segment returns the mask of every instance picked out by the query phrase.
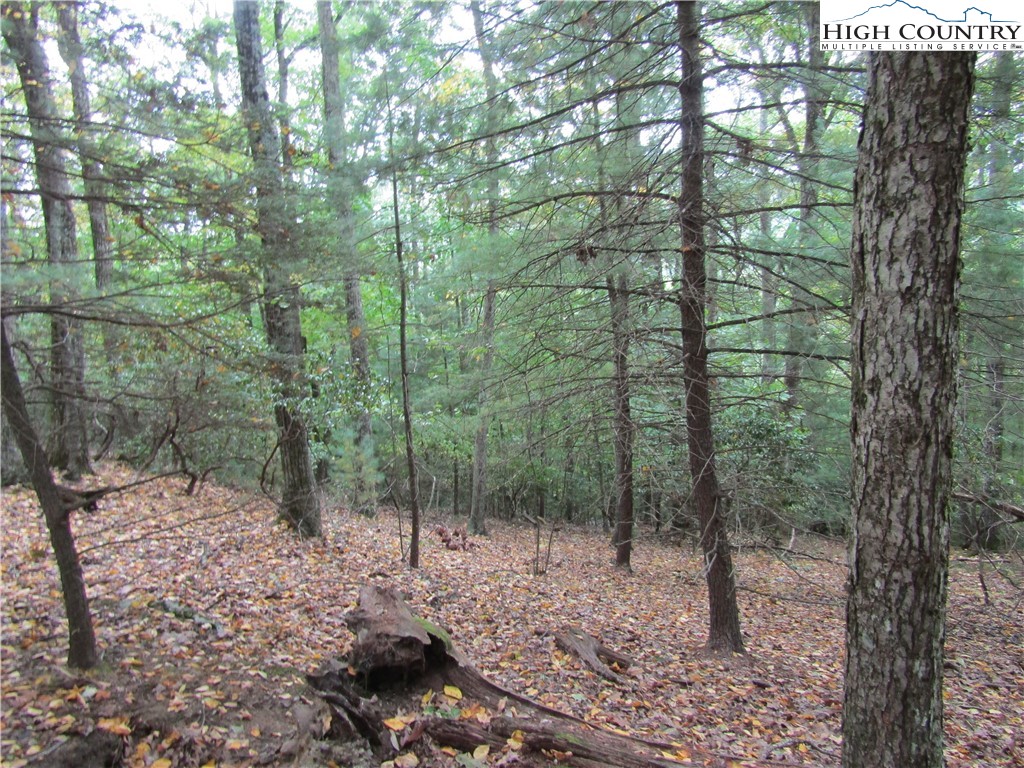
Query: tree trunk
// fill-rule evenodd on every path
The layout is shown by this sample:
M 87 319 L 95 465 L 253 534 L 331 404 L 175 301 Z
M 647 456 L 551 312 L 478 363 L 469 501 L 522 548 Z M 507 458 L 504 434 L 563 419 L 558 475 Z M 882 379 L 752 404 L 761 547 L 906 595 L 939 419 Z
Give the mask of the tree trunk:
M 635 428 L 631 413 L 629 377 L 629 298 L 627 278 L 621 274 L 616 278 L 609 275 L 607 282 L 612 326 L 614 381 L 613 423 L 615 462 L 615 526 L 613 540 L 616 551 L 616 566 L 630 570 L 634 520 L 633 461 Z
M 325 123 L 324 127 L 330 169 L 329 186 L 333 192 L 337 207 L 340 236 L 341 259 L 349 265 L 343 278 L 351 364 L 354 377 L 360 391 L 356 430 L 356 452 L 352 494 L 357 511 L 367 513 L 372 510 L 376 495 L 373 460 L 372 420 L 369 399 L 372 386 L 365 318 L 359 276 L 354 267 L 357 259 L 354 218 L 352 203 L 355 187 L 348 162 L 345 129 L 345 108 L 339 71 L 340 48 L 330 0 L 319 0 L 317 7 L 322 59 L 322 74 Z
M 478 395 L 478 421 L 474 444 L 470 509 L 468 528 L 472 534 L 486 535 L 487 467 L 487 440 L 491 416 L 487 388 L 487 379 L 493 366 L 496 288 L 493 280 L 489 280 L 485 291 L 480 343 L 484 349 L 481 370 L 481 385 Z M 498 181 L 495 169 L 499 155 L 496 140 L 492 135 L 497 125 L 496 103 L 497 95 L 497 82 L 494 72 L 492 53 L 486 39 L 482 11 L 478 0 L 471 0 L 470 5 L 479 54 L 482 62 L 487 100 L 485 120 L 485 132 L 488 136 L 485 143 L 485 155 L 487 166 L 487 215 L 489 236 L 495 239 L 497 232 Z
M 407 320 L 408 306 L 408 282 L 403 253 L 403 244 L 401 236 L 397 174 L 395 171 L 392 178 L 393 207 L 396 255 L 398 264 L 400 288 L 400 369 L 402 393 L 403 419 L 411 514 L 411 524 L 409 558 L 410 568 L 419 568 L 421 514 L 418 477 L 413 430 L 408 368 L 408 324 Z
M 687 437 L 693 501 L 701 528 L 700 539 L 704 555 L 710 614 L 707 648 L 712 651 L 743 652 L 732 560 L 724 517 L 724 500 L 720 490 L 716 471 L 708 370 L 708 353 L 705 317 L 706 287 L 702 172 L 704 164 L 702 94 L 703 78 L 699 56 L 699 2 L 677 2 L 682 67 L 680 123 L 683 161 L 679 210 L 682 245 L 682 283 L 679 294 L 684 370 Z
M 943 648 L 948 559 L 948 520 L 957 364 L 959 245 L 968 116 L 973 84 L 975 54 L 880 53 L 869 56 L 869 84 L 854 187 L 852 391 L 853 523 L 847 617 L 843 763 L 846 768 L 937 768 L 943 765 Z
M 71 529 L 69 513 L 60 498 L 58 489 L 50 472 L 48 459 L 31 422 L 22 388 L 4 326 L 0 321 L 0 391 L 4 415 L 16 440 L 40 503 L 49 533 L 59 572 L 69 632 L 68 666 L 87 669 L 95 665 L 98 657 L 95 636 L 83 573 Z
M 92 140 L 92 113 L 82 51 L 83 47 L 77 26 L 78 6 L 73 3 L 62 3 L 57 5 L 58 22 L 60 29 L 58 40 L 59 51 L 68 68 L 75 116 L 78 148 L 87 202 L 95 263 L 95 281 L 98 290 L 103 293 L 111 288 L 114 258 L 107 208 L 104 199 L 105 192 L 101 166 L 98 160 L 98 149 Z M 108 349 L 117 341 L 111 336 L 105 345 Z
M 300 293 L 294 277 L 300 266 L 289 233 L 294 224 L 287 216 L 281 175 L 276 155 L 279 144 L 267 93 L 259 24 L 259 6 L 255 3 L 237 0 L 234 6 L 234 19 L 242 93 L 243 116 L 247 127 L 255 174 L 258 228 L 263 243 L 264 305 L 267 338 L 273 356 L 272 367 L 278 388 L 279 404 L 275 406 L 275 418 L 278 426 L 283 480 L 281 515 L 301 536 L 320 536 L 321 516 L 310 457 L 308 430 L 295 403 L 304 396 L 303 343 L 300 313 Z
M 474 443 L 470 512 L 468 520 L 468 528 L 470 532 L 479 535 L 487 535 L 486 516 L 486 494 L 487 440 L 489 428 L 490 412 L 485 381 L 478 398 L 478 423 Z M 484 298 L 482 329 L 483 342 L 485 345 L 484 358 L 482 367 L 485 374 L 489 373 L 493 359 L 494 312 L 495 302 L 495 289 L 493 283 L 489 283 Z
M 820 230 L 815 221 L 818 183 L 815 177 L 819 157 L 818 140 L 822 111 L 822 98 L 818 82 L 824 62 L 818 41 L 820 14 L 819 2 L 802 4 L 805 20 L 808 44 L 808 81 L 804 85 L 804 130 L 802 148 L 797 142 L 797 137 L 793 136 L 793 150 L 797 155 L 797 172 L 799 176 L 800 200 L 800 216 L 797 226 L 799 243 L 807 249 L 818 238 Z M 801 390 L 806 360 L 801 354 L 813 348 L 814 340 L 813 317 L 808 314 L 796 314 L 788 323 L 787 350 L 798 354 L 786 355 L 783 380 L 788 396 L 783 402 L 783 412 L 793 412 L 801 406 Z M 814 301 L 814 297 L 798 286 L 807 284 L 809 278 L 804 275 L 804 260 L 796 259 L 788 272 L 794 305 L 806 301 Z
M 72 192 L 67 173 L 67 154 L 56 128 L 62 124 L 54 101 L 46 56 L 38 35 L 37 23 L 38 5 L 29 9 L 24 3 L 10 2 L 3 5 L 3 36 L 15 58 L 28 112 L 46 233 L 48 259 L 57 274 L 50 282 L 50 304 L 62 314 L 51 314 L 51 344 L 52 396 L 54 415 L 50 459 L 72 479 L 92 472 L 88 450 L 88 422 L 85 410 L 85 357 L 81 323 L 67 314 L 77 292 L 74 272 L 78 260 L 75 218 L 72 203 Z

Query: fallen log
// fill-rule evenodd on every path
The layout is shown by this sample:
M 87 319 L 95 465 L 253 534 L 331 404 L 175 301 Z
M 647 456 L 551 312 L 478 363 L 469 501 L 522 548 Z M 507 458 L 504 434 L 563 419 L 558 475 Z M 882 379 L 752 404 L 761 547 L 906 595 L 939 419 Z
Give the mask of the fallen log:
M 596 639 L 576 627 L 566 627 L 554 634 L 555 643 L 563 650 L 578 657 L 594 672 L 604 678 L 616 682 L 624 682 L 625 678 L 609 666 L 613 663 L 622 669 L 626 669 L 633 663 L 630 658 L 605 646 Z
M 1024 507 L 998 500 L 984 494 L 976 494 L 963 491 L 956 491 L 952 494 L 954 499 L 963 502 L 986 507 L 995 511 L 1005 514 L 1014 518 L 1015 522 L 1024 522 Z
M 331 707 L 332 715 L 344 720 L 333 732 L 362 735 L 384 760 L 426 735 L 439 744 L 471 752 L 484 744 L 495 750 L 512 750 L 542 766 L 557 758 L 559 764 L 593 768 L 664 768 L 690 764 L 697 757 L 704 766 L 725 766 L 724 758 L 682 745 L 650 741 L 604 729 L 506 689 L 485 678 L 455 646 L 447 632 L 412 613 L 396 592 L 369 585 L 361 587 L 358 607 L 344 618 L 357 637 L 350 653 L 342 662 L 320 673 L 306 676 L 309 683 Z M 494 714 L 482 719 L 441 717 L 428 712 L 408 718 L 408 730 L 400 742 L 395 732 L 395 721 L 386 719 L 372 692 L 384 689 L 407 691 L 421 697 L 429 689 L 441 692 L 456 687 L 464 705 L 472 701 Z M 513 703 L 517 717 L 501 714 Z M 629 660 L 621 656 L 615 663 L 625 664 Z

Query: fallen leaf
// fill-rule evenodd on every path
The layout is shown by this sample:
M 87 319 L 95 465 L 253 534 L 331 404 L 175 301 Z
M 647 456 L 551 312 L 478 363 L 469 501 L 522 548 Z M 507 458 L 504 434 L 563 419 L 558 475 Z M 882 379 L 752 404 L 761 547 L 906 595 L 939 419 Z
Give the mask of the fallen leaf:
M 97 727 L 101 730 L 118 735 L 129 735 L 133 731 L 128 723 L 128 718 L 124 717 L 118 718 L 100 718 L 97 723 Z
M 462 691 L 458 687 L 451 685 L 445 685 L 443 691 L 446 696 L 457 701 L 462 699 L 463 697 Z

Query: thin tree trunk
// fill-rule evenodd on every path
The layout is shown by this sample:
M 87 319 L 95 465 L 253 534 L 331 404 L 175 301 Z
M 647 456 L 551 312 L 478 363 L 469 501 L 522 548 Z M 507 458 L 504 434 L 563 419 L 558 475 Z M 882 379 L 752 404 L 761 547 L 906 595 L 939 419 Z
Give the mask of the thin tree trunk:
M 95 279 L 97 288 L 102 294 L 110 289 L 113 276 L 113 240 L 111 236 L 107 209 L 104 199 L 104 185 L 101 166 L 97 158 L 99 151 L 92 140 L 92 114 L 83 56 L 83 48 L 78 29 L 78 6 L 74 3 L 59 3 L 57 9 L 59 28 L 58 49 L 68 68 L 76 123 L 77 141 L 89 216 L 95 264 Z M 116 339 L 110 339 L 107 346 L 116 343 Z
M 285 182 L 290 182 L 293 166 L 293 158 L 294 150 L 292 145 L 289 112 L 286 108 L 288 97 L 290 58 L 285 51 L 284 36 L 285 28 L 284 15 L 287 5 L 281 0 L 275 0 L 273 17 L 274 33 L 274 45 L 278 69 L 277 94 L 277 102 L 278 106 L 277 115 L 281 147 L 281 165 Z
M 403 404 L 403 417 L 411 512 L 411 524 L 409 558 L 410 568 L 418 568 L 420 564 L 419 560 L 421 516 L 419 490 L 409 386 L 407 329 L 408 285 L 403 252 L 403 243 L 401 237 L 397 172 L 392 177 L 393 206 L 396 253 L 399 271 L 400 292 L 400 369 Z
M 613 424 L 615 463 L 615 529 L 613 540 L 616 551 L 616 566 L 630 570 L 634 520 L 633 462 L 635 426 L 632 420 L 629 379 L 629 296 L 627 278 L 623 273 L 616 277 L 610 276 L 606 279 L 611 313 L 611 325 L 613 341 L 614 394 L 613 411 Z
M 94 631 L 84 578 L 71 529 L 69 513 L 65 509 L 50 471 L 48 459 L 31 422 L 22 388 L 4 326 L 0 321 L 0 390 L 4 415 L 14 435 L 41 506 L 55 556 L 60 577 L 69 633 L 68 666 L 87 669 L 95 665 L 98 657 Z
M 799 241 L 805 248 L 819 237 L 815 221 L 818 183 L 815 178 L 819 152 L 818 141 L 822 111 L 822 99 L 819 81 L 824 60 L 818 41 L 820 14 L 819 2 L 802 4 L 808 44 L 808 80 L 804 85 L 804 130 L 802 148 L 797 142 L 796 136 L 792 136 L 793 150 L 797 153 L 797 169 L 799 176 L 800 200 L 800 215 L 797 227 Z M 801 391 L 806 359 L 800 354 L 790 354 L 785 357 L 783 381 L 787 391 L 787 398 L 782 402 L 783 412 L 792 412 L 801 406 Z M 799 353 L 808 351 L 813 345 L 813 315 L 799 314 L 790 319 L 788 326 L 787 350 Z M 791 291 L 800 291 L 798 284 L 805 282 L 800 273 L 803 269 L 804 260 L 796 260 L 790 272 Z M 793 304 L 801 300 L 794 295 Z M 807 299 L 814 299 L 805 293 Z
M 868 56 L 869 85 L 854 186 L 852 390 L 853 520 L 847 612 L 843 763 L 845 768 L 938 768 L 943 765 L 943 651 L 947 585 L 951 473 L 957 366 L 959 246 L 969 108 L 973 86 L 974 54 L 879 53 Z
M 310 456 L 308 430 L 294 402 L 304 397 L 303 342 L 300 312 L 301 295 L 292 275 L 300 268 L 288 232 L 295 224 L 288 219 L 277 155 L 279 143 L 267 93 L 259 25 L 259 6 L 255 3 L 235 0 L 234 18 L 242 92 L 243 117 L 247 126 L 255 173 L 258 228 L 263 243 L 264 305 L 267 338 L 273 354 L 272 368 L 277 383 L 280 402 L 274 409 L 278 428 L 283 480 L 281 515 L 302 536 L 319 536 L 321 532 L 320 504 L 316 492 Z
M 704 555 L 710 614 L 707 648 L 713 651 L 743 652 L 734 574 L 724 515 L 724 502 L 717 479 L 709 387 L 707 338 L 705 318 L 706 287 L 703 197 L 703 79 L 699 53 L 699 2 L 677 2 L 677 10 L 682 64 L 680 124 L 683 162 L 679 211 L 682 245 L 682 284 L 679 292 L 684 369 L 687 438 L 693 498 L 700 526 L 700 541 Z
M 486 482 L 487 460 L 487 442 L 490 418 L 490 411 L 485 381 L 478 396 L 478 424 L 475 436 L 472 475 L 471 500 L 468 527 L 470 532 L 479 535 L 487 535 L 486 516 L 486 507 L 487 487 Z M 481 368 L 486 376 L 493 364 L 493 345 L 495 304 L 496 292 L 493 282 L 489 282 L 484 297 L 482 332 L 484 347 L 484 357 Z
M 481 332 L 481 341 L 484 351 L 481 368 L 481 385 L 478 395 L 478 423 L 474 441 L 470 510 L 467 529 L 472 533 L 486 536 L 487 468 L 487 440 L 491 417 L 487 387 L 487 380 L 493 366 L 496 288 L 493 280 L 489 280 L 485 291 Z M 470 4 L 479 55 L 482 61 L 487 102 L 485 118 L 485 134 L 492 134 L 497 124 L 497 82 L 494 72 L 492 53 L 486 39 L 482 11 L 479 0 L 471 0 Z M 494 170 L 487 173 L 487 214 L 489 236 L 493 239 L 497 234 L 498 180 Z M 485 141 L 485 157 L 488 168 L 494 168 L 498 159 L 498 146 L 492 135 Z
M 10 1 L 3 6 L 3 37 L 14 56 L 21 81 L 28 113 L 45 226 L 48 260 L 58 274 L 50 281 L 50 304 L 62 312 L 51 316 L 51 342 L 52 398 L 54 409 L 54 426 L 51 436 L 50 459 L 72 479 L 92 471 L 89 458 L 87 419 L 85 409 L 85 354 L 81 323 L 65 314 L 76 295 L 74 271 L 78 260 L 75 218 L 72 203 L 72 192 L 67 173 L 67 154 L 56 128 L 61 122 L 54 102 L 48 65 L 37 27 L 39 6 Z
M 330 0 L 319 0 L 317 7 L 322 59 L 322 74 L 325 123 L 324 127 L 330 169 L 329 182 L 337 207 L 342 261 L 350 265 L 343 278 L 351 364 L 363 401 L 359 407 L 356 428 L 356 465 L 353 478 L 353 496 L 357 510 L 364 513 L 371 512 L 376 496 L 374 482 L 372 416 L 367 400 L 372 386 L 366 325 L 359 276 L 354 267 L 357 260 L 354 217 L 352 203 L 355 186 L 348 163 L 345 127 L 345 107 L 340 78 L 340 47 Z

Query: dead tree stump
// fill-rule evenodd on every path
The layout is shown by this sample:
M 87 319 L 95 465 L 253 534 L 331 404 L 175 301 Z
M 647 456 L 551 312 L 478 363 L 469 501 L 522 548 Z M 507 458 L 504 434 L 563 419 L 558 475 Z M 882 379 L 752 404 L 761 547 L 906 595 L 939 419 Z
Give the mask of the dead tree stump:
M 610 768 L 664 768 L 688 764 L 692 755 L 708 767 L 726 764 L 722 758 L 680 745 L 649 741 L 608 731 L 499 686 L 483 676 L 453 644 L 448 632 L 412 614 L 397 592 L 368 585 L 361 588 L 358 607 L 346 616 L 346 623 L 357 637 L 349 656 L 323 673 L 306 676 L 309 682 L 329 705 L 334 722 L 328 731 L 346 739 L 360 734 L 384 760 L 394 756 L 397 748 L 406 748 L 426 735 L 438 743 L 470 751 L 485 744 L 497 750 L 509 749 L 509 741 L 515 741 L 520 757 L 536 756 L 535 766 L 549 764 L 546 755 L 557 754 L 560 764 L 588 767 L 601 765 Z M 420 698 L 427 688 L 443 692 L 446 686 L 456 686 L 464 699 L 478 703 L 495 713 L 486 723 L 465 719 L 450 719 L 427 713 L 416 717 L 399 743 L 381 706 L 370 692 L 382 688 L 400 686 Z M 590 664 L 596 663 L 606 677 L 619 676 L 599 659 L 603 657 L 624 668 L 631 663 L 628 658 L 610 650 L 579 630 L 564 630 L 555 637 Z M 512 702 L 519 715 L 513 718 L 499 714 Z

